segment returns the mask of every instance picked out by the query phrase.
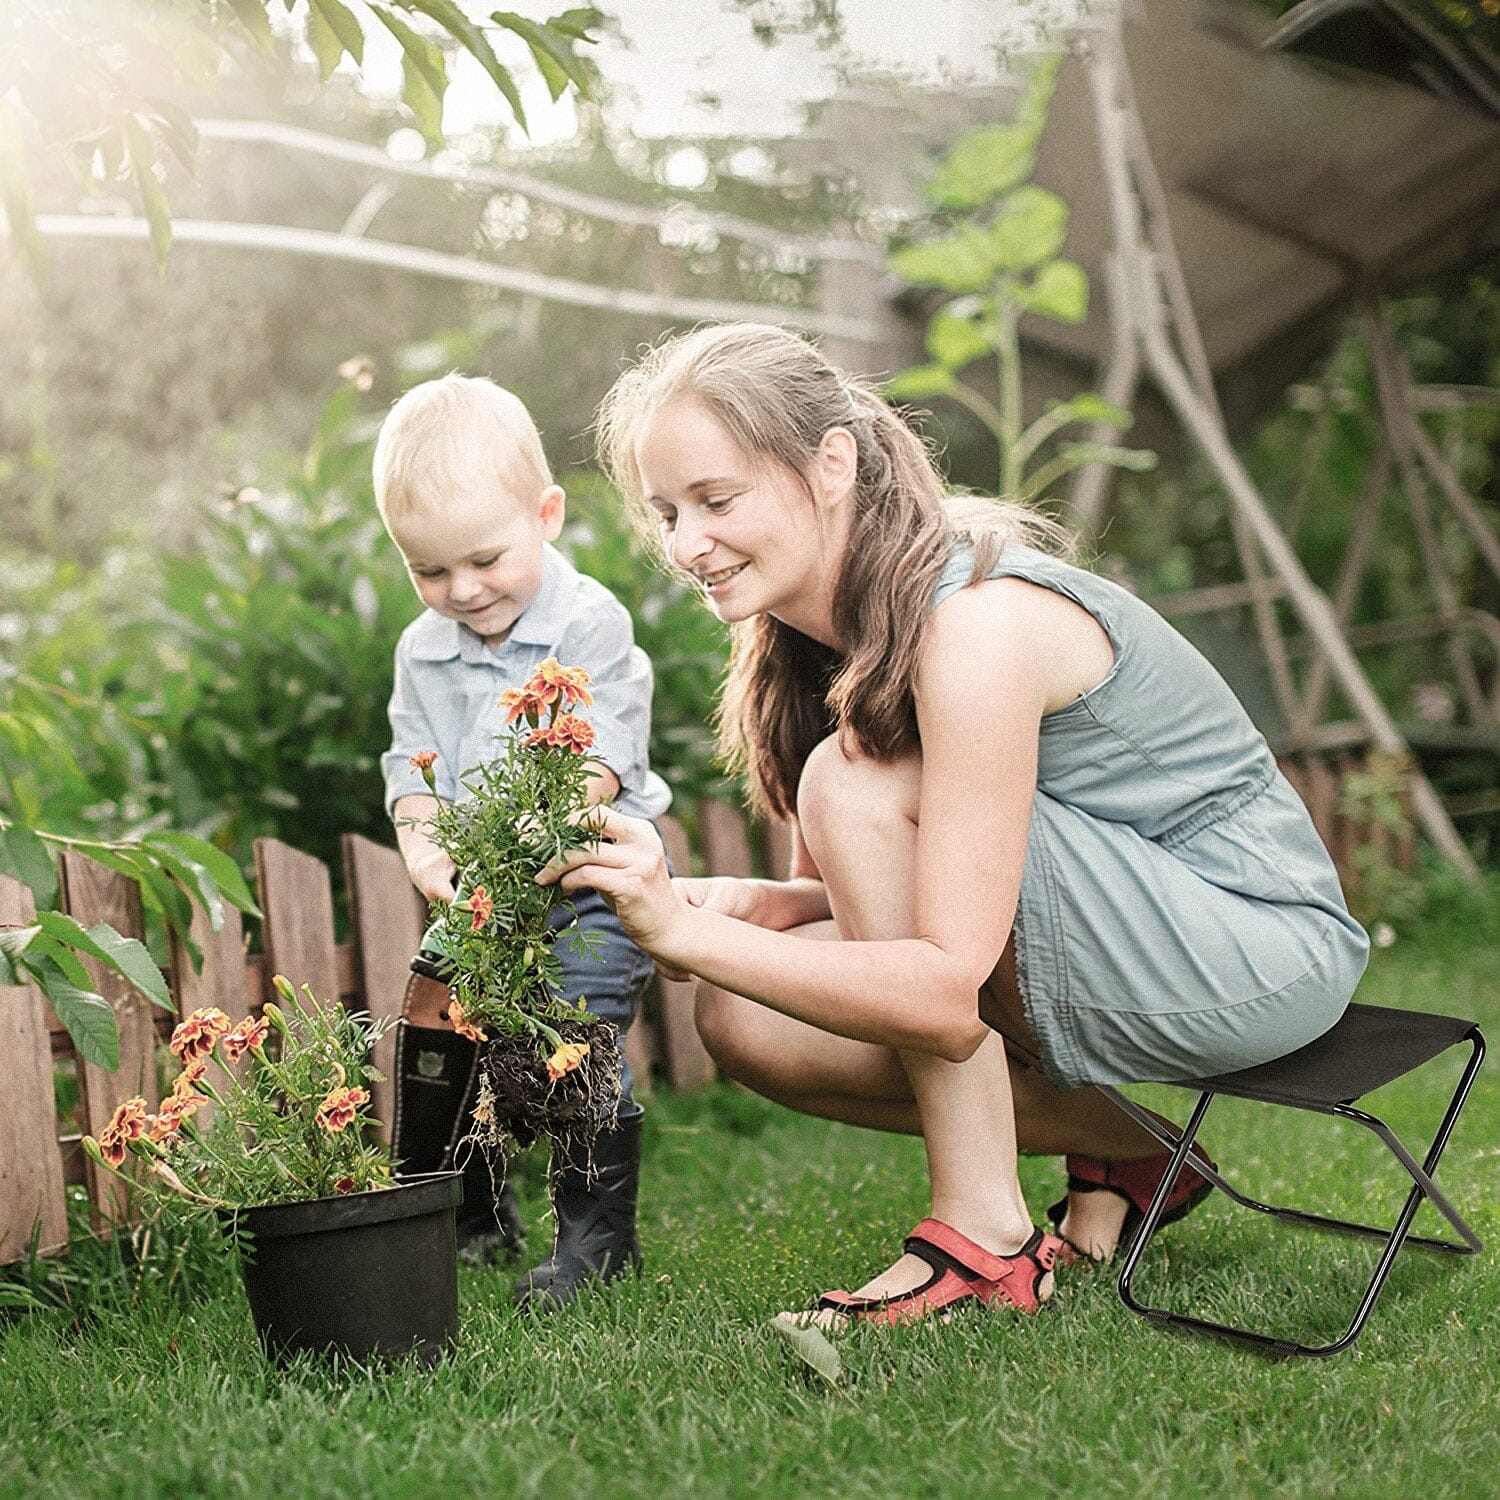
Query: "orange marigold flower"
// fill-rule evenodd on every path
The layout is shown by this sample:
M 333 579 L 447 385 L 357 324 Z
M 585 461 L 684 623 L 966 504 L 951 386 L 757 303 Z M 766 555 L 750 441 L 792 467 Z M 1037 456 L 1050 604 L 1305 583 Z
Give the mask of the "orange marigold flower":
M 201 1008 L 193 1012 L 174 1029 L 169 1044 L 170 1051 L 184 1063 L 211 1054 L 219 1039 L 231 1029 L 232 1023 L 224 1012 L 216 1008 Z
M 429 790 L 435 793 L 435 780 L 432 768 L 438 758 L 437 752 L 433 750 L 424 750 L 409 756 L 409 765 L 420 773 Z
M 546 1067 L 549 1080 L 555 1082 L 577 1068 L 590 1051 L 590 1047 L 588 1043 L 566 1042 L 559 1046 L 547 1060 Z
M 318 1125 L 333 1133 L 341 1132 L 355 1120 L 358 1108 L 368 1102 L 370 1097 L 365 1089 L 358 1087 L 345 1087 L 332 1090 L 318 1107 L 315 1118 Z
M 591 678 L 581 667 L 563 667 L 555 657 L 549 657 L 537 666 L 527 688 L 548 703 L 560 698 L 565 709 L 580 705 L 591 705 L 594 699 L 588 688 Z
M 448 1017 L 456 1032 L 467 1039 L 476 1043 L 487 1040 L 486 1034 L 481 1027 L 469 1020 L 463 1007 L 456 999 L 450 999 L 448 1006 Z
M 106 1133 L 127 1142 L 141 1138 L 145 1133 L 147 1126 L 147 1112 L 145 1100 L 139 1096 L 126 1100 L 117 1107 L 101 1135 L 101 1140 Z
M 230 1064 L 238 1063 L 246 1052 L 262 1048 L 268 1036 L 269 1024 L 266 1018 L 253 1018 L 247 1017 L 231 1030 L 222 1041 L 221 1050 L 224 1061 Z
M 161 1144 L 176 1136 L 186 1115 L 182 1106 L 182 1100 L 170 1099 L 163 1105 L 161 1112 L 151 1118 L 147 1138 L 154 1143 Z
M 494 903 L 485 886 L 481 885 L 475 887 L 467 899 L 467 907 L 471 914 L 471 931 L 479 931 L 490 919 L 493 909 Z
M 100 1133 L 96 1141 L 101 1157 L 111 1168 L 118 1169 L 123 1163 L 127 1153 L 126 1141 L 122 1136 L 112 1135 L 107 1128 Z
M 531 724 L 535 726 L 544 703 L 525 688 L 512 688 L 506 690 L 499 699 L 499 706 L 506 710 L 506 724 L 512 724 L 524 715 Z
M 559 748 L 567 749 L 576 754 L 581 754 L 593 745 L 596 731 L 587 722 L 572 714 L 565 713 L 554 722 L 550 730 L 550 743 Z
M 532 748 L 554 744 L 551 727 L 537 728 L 528 736 L 524 743 L 524 748 Z

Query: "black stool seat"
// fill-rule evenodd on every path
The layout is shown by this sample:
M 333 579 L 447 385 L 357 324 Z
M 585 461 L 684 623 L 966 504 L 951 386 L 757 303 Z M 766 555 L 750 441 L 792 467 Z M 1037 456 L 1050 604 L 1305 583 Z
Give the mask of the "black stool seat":
M 1307 1046 L 1271 1062 L 1230 1073 L 1180 1082 L 1179 1086 L 1293 1107 L 1323 1109 L 1339 1104 L 1347 1104 L 1426 1063 L 1466 1038 L 1475 1023 L 1454 1017 L 1351 1003 L 1335 1026 Z
M 1174 1086 L 1196 1091 L 1199 1096 L 1186 1125 L 1180 1131 L 1109 1085 L 1099 1089 L 1127 1115 L 1171 1150 L 1171 1160 L 1127 1250 L 1117 1283 L 1120 1296 L 1130 1309 L 1159 1324 L 1241 1341 L 1277 1355 L 1329 1356 L 1348 1348 L 1360 1333 L 1404 1244 L 1460 1256 L 1481 1250 L 1480 1240 L 1435 1182 L 1433 1176 L 1484 1056 L 1484 1039 L 1474 1022 L 1436 1014 L 1351 1004 L 1335 1027 L 1305 1047 L 1274 1061 L 1218 1076 L 1176 1081 Z M 1381 1140 L 1408 1177 L 1411 1186 L 1394 1227 L 1387 1229 L 1290 1207 L 1265 1204 L 1238 1190 L 1200 1156 L 1193 1167 L 1238 1205 L 1286 1222 L 1375 1238 L 1384 1243 L 1376 1268 L 1345 1334 L 1329 1343 L 1313 1344 L 1221 1323 L 1139 1302 L 1131 1284 L 1146 1247 L 1164 1220 L 1166 1205 L 1212 1102 L 1220 1095 L 1319 1113 L 1361 1125 Z M 1428 1150 L 1420 1163 L 1384 1121 L 1354 1106 L 1354 1100 L 1426 1064 L 1458 1043 L 1468 1043 L 1471 1053 Z M 1426 1200 L 1460 1236 L 1455 1241 L 1410 1233 L 1417 1210 Z

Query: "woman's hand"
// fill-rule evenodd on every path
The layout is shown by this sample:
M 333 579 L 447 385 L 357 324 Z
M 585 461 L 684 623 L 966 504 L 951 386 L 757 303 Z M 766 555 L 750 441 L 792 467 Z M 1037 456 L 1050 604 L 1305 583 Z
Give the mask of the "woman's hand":
M 599 805 L 577 815 L 577 820 L 598 831 L 598 842 L 549 863 L 535 878 L 538 884 L 557 884 L 569 892 L 588 887 L 597 890 L 618 917 L 628 936 L 645 952 L 671 966 L 672 936 L 691 904 L 674 889 L 661 840 L 650 823 Z

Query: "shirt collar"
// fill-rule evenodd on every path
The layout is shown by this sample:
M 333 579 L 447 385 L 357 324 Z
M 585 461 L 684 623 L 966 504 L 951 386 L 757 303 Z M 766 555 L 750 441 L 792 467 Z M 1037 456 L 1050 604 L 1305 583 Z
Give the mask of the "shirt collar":
M 555 647 L 565 628 L 573 606 L 578 574 L 565 557 L 550 543 L 544 544 L 542 580 L 537 596 L 516 621 L 500 650 L 513 643 Z M 497 653 L 490 652 L 478 635 L 465 625 L 429 610 L 419 617 L 413 631 L 411 650 L 414 658 L 426 661 L 441 661 L 461 657 L 467 664 L 496 659 Z

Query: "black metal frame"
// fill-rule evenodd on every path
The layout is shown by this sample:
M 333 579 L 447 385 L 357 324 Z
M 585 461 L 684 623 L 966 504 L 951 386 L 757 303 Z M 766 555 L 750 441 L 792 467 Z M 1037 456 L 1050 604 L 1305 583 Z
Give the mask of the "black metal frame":
M 1414 1183 L 1392 1230 L 1266 1204 L 1240 1193 L 1196 1156 L 1193 1167 L 1238 1204 L 1279 1219 L 1385 1240 L 1385 1248 L 1351 1322 L 1342 1337 L 1324 1345 L 1309 1345 L 1142 1304 L 1132 1295 L 1132 1281 L 1149 1242 L 1158 1228 L 1167 1200 L 1218 1089 L 1204 1089 L 1181 1133 L 1110 1086 L 1100 1090 L 1119 1108 L 1172 1151 L 1171 1162 L 1132 1240 L 1119 1274 L 1118 1293 L 1128 1308 L 1151 1321 L 1246 1343 L 1280 1357 L 1296 1355 L 1328 1357 L 1350 1347 L 1362 1331 L 1401 1248 L 1406 1243 L 1446 1254 L 1471 1255 L 1481 1250 L 1483 1244 L 1432 1179 L 1484 1056 L 1484 1039 L 1475 1025 L 1460 1040 L 1469 1042 L 1472 1052 L 1424 1161 L 1420 1166 L 1386 1123 L 1346 1102 L 1327 1105 L 1265 1101 L 1351 1120 L 1368 1128 L 1387 1146 Z M 1460 1236 L 1463 1243 L 1408 1234 L 1422 1199 L 1428 1199 Z

